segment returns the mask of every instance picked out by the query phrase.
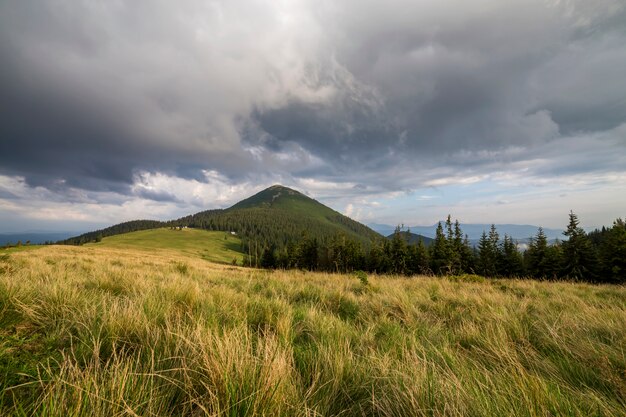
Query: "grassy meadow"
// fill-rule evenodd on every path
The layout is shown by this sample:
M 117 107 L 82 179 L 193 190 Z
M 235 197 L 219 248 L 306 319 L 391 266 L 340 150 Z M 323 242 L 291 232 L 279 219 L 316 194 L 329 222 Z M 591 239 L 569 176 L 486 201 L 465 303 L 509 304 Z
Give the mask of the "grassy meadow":
M 485 280 L 475 277 L 440 278 L 368 277 L 301 272 L 261 271 L 207 262 L 195 248 L 177 251 L 168 247 L 134 248 L 120 236 L 82 247 L 49 246 L 34 250 L 0 254 L 0 414 L 23 416 L 578 416 L 623 416 L 626 409 L 626 287 L 530 281 Z M 161 230 L 172 237 L 178 232 Z
M 157 250 L 162 254 L 173 257 L 181 255 L 196 256 L 208 261 L 220 263 L 231 263 L 235 258 L 238 264 L 242 264 L 243 256 L 241 249 L 241 241 L 238 236 L 225 232 L 212 231 L 190 228 L 181 229 L 159 228 L 121 234 L 103 238 L 101 242 L 87 244 L 86 246 L 152 251 Z

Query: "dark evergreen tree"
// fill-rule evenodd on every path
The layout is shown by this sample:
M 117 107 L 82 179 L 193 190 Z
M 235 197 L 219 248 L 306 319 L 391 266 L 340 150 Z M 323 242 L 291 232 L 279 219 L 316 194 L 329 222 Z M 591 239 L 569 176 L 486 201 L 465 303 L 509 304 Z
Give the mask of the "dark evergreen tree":
M 488 237 L 486 232 L 484 230 L 478 243 L 478 261 L 477 259 L 478 272 L 482 275 L 488 277 L 493 277 L 497 274 L 496 266 L 495 251 L 492 245 L 491 241 Z
M 260 260 L 261 267 L 268 269 L 275 269 L 277 266 L 277 260 L 275 255 L 275 251 L 274 249 L 270 247 L 266 247 L 263 251 L 261 258 L 261 262 Z
M 563 242 L 562 246 L 563 254 L 563 276 L 571 279 L 586 280 L 595 280 L 597 275 L 597 268 L 598 266 L 597 255 L 592 245 L 585 232 L 579 225 L 578 217 L 572 212 L 569 213 L 569 224 L 563 234 L 568 237 L 568 240 Z
M 407 273 L 407 260 L 408 256 L 407 245 L 405 239 L 402 235 L 400 226 L 397 226 L 394 233 L 391 243 L 389 247 L 390 251 L 389 255 L 391 264 L 391 272 L 397 274 L 403 274 Z
M 467 273 L 475 273 L 476 269 L 476 257 L 470 245 L 468 236 L 465 235 L 461 249 L 461 271 Z
M 499 235 L 494 224 L 492 224 L 488 236 L 485 231 L 481 236 L 478 246 L 478 253 L 477 268 L 480 274 L 489 277 L 495 277 L 501 274 L 503 260 L 499 240 Z
M 454 223 L 452 227 L 450 214 L 448 216 L 446 223 L 448 230 L 448 241 L 451 247 L 450 255 L 451 273 L 456 274 L 463 272 L 463 267 L 465 251 L 462 231 L 458 219 Z
M 513 239 L 505 234 L 505 236 L 502 245 L 502 258 L 501 275 L 507 277 L 519 277 L 523 276 L 524 270 L 522 254 L 518 251 L 517 246 Z
M 558 279 L 563 276 L 563 252 L 561 242 L 557 240 L 554 244 L 547 246 L 543 265 L 544 273 L 544 277 L 549 279 L 554 280 Z
M 548 246 L 547 239 L 542 227 L 539 227 L 537 234 L 530 242 L 529 247 L 525 254 L 526 271 L 533 277 L 538 278 L 546 278 L 546 255 Z
M 429 266 L 429 255 L 428 250 L 421 239 L 420 239 L 416 245 L 411 245 L 409 248 L 409 259 L 408 261 L 410 266 L 409 268 L 411 273 L 415 274 L 428 275 L 433 274 Z
M 619 217 L 613 224 L 612 228 L 606 230 L 605 238 L 600 245 L 602 268 L 602 280 L 605 281 L 618 284 L 626 284 L 626 222 Z
M 441 275 L 450 274 L 452 269 L 451 260 L 451 250 L 450 245 L 444 233 L 442 224 L 439 221 L 436 231 L 436 236 L 434 241 L 430 247 L 430 262 L 432 271 L 436 274 Z
M 317 238 L 309 239 L 305 233 L 298 247 L 297 254 L 297 259 L 296 263 L 299 268 L 310 270 L 314 270 L 318 269 L 318 260 L 319 252 L 318 243 Z
M 329 246 L 330 252 L 329 258 L 335 272 L 351 272 L 358 269 L 363 269 L 362 257 L 360 244 L 344 235 L 341 234 L 334 237 Z
M 369 271 L 381 274 L 386 273 L 390 271 L 390 262 L 387 253 L 389 252 L 387 248 L 390 244 L 388 239 L 382 239 L 375 242 L 369 249 L 367 258 L 366 267 Z

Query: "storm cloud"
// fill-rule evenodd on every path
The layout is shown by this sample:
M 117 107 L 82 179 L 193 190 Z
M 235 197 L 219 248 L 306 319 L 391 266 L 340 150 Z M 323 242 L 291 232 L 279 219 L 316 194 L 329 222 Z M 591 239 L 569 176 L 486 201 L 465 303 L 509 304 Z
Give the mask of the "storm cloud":
M 211 186 L 227 194 L 210 194 L 216 206 L 230 203 L 249 191 L 276 182 L 303 187 L 328 201 L 409 192 L 422 188 L 513 176 L 522 182 L 577 178 L 584 183 L 610 182 L 626 172 L 626 7 L 621 0 L 534 0 L 441 2 L 428 0 L 364 1 L 123 1 L 115 2 L 6 0 L 0 8 L 0 174 L 26 190 L 72 201 L 87 194 L 90 201 L 114 204 L 134 198 L 172 204 L 182 211 L 212 203 L 196 193 Z M 15 200 L 15 189 L 5 189 L 0 198 Z

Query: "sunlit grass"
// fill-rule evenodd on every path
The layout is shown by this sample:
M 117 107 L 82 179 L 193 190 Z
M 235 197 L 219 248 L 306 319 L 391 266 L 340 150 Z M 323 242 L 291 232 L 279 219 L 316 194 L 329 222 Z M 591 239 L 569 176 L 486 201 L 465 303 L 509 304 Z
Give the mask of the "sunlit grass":
M 355 276 L 300 272 L 270 272 L 219 265 L 169 249 L 137 250 L 93 245 L 85 247 L 45 247 L 36 251 L 14 253 L 0 258 L 0 412 L 7 415 L 90 416 L 138 415 L 143 416 L 257 415 L 276 416 L 360 415 L 372 416 L 623 416 L 626 405 L 626 289 L 622 287 L 527 281 L 368 276 L 366 282 Z
M 86 247 L 98 247 L 152 251 L 157 250 L 164 254 L 166 249 L 171 252 L 165 256 L 177 256 L 182 253 L 187 256 L 198 257 L 208 261 L 231 264 L 234 260 L 241 265 L 243 257 L 241 250 L 241 241 L 238 236 L 232 235 L 228 232 L 211 231 L 189 228 L 180 229 L 160 228 L 127 233 L 106 237 L 100 242 L 87 244 Z

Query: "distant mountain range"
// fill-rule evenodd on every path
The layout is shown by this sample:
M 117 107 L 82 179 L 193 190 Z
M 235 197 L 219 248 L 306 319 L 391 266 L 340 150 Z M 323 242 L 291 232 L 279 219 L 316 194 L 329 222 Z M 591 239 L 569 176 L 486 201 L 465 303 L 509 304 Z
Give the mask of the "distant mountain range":
M 12 233 L 0 234 L 0 246 L 11 244 L 14 245 L 20 242 L 24 245 L 27 241 L 32 244 L 42 244 L 48 242 L 55 242 L 63 240 L 75 235 L 76 232 L 25 232 L 21 233 Z
M 531 225 L 501 224 L 496 224 L 497 231 L 502 238 L 506 234 L 515 239 L 521 241 L 527 241 L 530 237 L 534 237 L 537 233 L 539 226 Z M 477 242 L 484 231 L 488 233 L 492 224 L 461 224 L 461 228 L 464 234 L 467 234 L 470 242 Z M 431 238 L 435 238 L 437 224 L 430 226 L 412 226 L 408 228 L 409 232 Z M 393 234 L 396 227 L 384 224 L 371 223 L 367 225 L 373 230 L 386 236 Z M 549 240 L 563 239 L 563 230 L 559 229 L 543 228 L 544 232 Z

